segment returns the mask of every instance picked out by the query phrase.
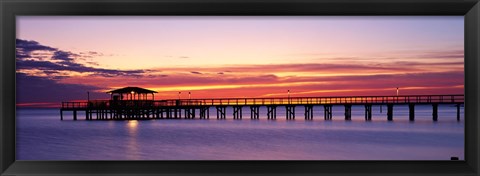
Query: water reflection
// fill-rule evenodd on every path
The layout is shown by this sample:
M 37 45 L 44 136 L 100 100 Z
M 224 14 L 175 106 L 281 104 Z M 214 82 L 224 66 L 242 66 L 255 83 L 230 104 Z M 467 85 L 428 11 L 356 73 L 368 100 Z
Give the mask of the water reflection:
M 124 154 L 126 155 L 128 159 L 134 160 L 138 160 L 141 159 L 139 153 L 140 153 L 138 144 L 137 140 L 138 122 L 137 120 L 129 120 L 127 124 L 127 129 L 129 136 L 128 135 L 127 146 L 127 152 Z
M 129 120 L 127 124 L 128 128 L 128 129 L 129 134 L 133 135 L 131 134 L 135 135 L 137 131 L 138 121 L 136 120 Z

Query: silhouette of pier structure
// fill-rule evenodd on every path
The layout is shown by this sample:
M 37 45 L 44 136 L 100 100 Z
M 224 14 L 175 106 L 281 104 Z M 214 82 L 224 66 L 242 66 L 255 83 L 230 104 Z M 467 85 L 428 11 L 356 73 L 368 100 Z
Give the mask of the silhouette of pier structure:
M 311 120 L 315 117 L 314 110 L 315 107 L 323 107 L 323 116 L 324 120 L 332 120 L 332 106 L 343 106 L 345 110 L 344 113 L 345 120 L 351 120 L 352 116 L 352 106 L 364 106 L 366 122 L 372 120 L 372 106 L 377 105 L 387 106 L 386 120 L 393 121 L 393 116 L 394 106 L 401 105 L 408 105 L 410 122 L 415 120 L 415 105 L 432 105 L 432 121 L 438 121 L 438 106 L 442 104 L 452 105 L 456 106 L 456 115 L 457 121 L 460 121 L 460 108 L 464 103 L 464 95 L 413 95 L 391 96 L 350 96 L 328 97 L 291 97 L 269 98 L 225 98 L 203 99 L 180 99 L 154 100 L 155 91 L 145 89 L 136 87 L 127 87 L 111 91 L 111 100 L 90 100 L 83 102 L 63 102 L 60 111 L 62 121 L 64 111 L 73 111 L 73 120 L 78 120 L 77 112 L 84 111 L 86 120 L 115 120 L 168 119 L 210 119 L 210 107 L 216 109 L 216 119 L 226 119 L 227 115 L 227 107 L 231 107 L 233 119 L 243 119 L 243 109 L 250 108 L 250 119 L 260 119 L 260 107 L 266 107 L 267 120 L 275 120 L 277 117 L 277 108 L 285 107 L 285 116 L 287 120 L 293 120 L 296 116 L 296 110 L 304 110 L 304 120 Z

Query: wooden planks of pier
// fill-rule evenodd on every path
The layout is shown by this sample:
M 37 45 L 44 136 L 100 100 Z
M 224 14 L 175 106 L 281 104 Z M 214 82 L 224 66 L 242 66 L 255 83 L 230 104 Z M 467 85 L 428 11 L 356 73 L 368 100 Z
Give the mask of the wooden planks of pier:
M 407 96 L 362 96 L 340 97 L 305 97 L 271 98 L 236 98 L 202 99 L 152 100 L 94 100 L 86 102 L 62 102 L 62 107 L 60 111 L 61 120 L 63 120 L 63 112 L 68 111 L 73 112 L 73 120 L 78 120 L 78 112 L 84 111 L 86 120 L 120 120 L 143 119 L 194 119 L 198 117 L 200 119 L 209 119 L 211 106 L 216 109 L 217 119 L 227 119 L 227 107 L 231 107 L 233 111 L 232 115 L 234 119 L 242 119 L 243 115 L 243 107 L 248 107 L 250 110 L 250 119 L 255 120 L 260 119 L 260 107 L 264 106 L 267 110 L 266 114 L 268 120 L 275 120 L 277 115 L 277 107 L 285 107 L 285 116 L 287 120 L 294 120 L 296 115 L 296 109 L 299 105 L 304 107 L 304 114 L 305 120 L 312 120 L 314 117 L 314 107 L 322 106 L 324 120 L 332 120 L 333 115 L 332 106 L 343 106 L 345 109 L 345 120 L 351 120 L 352 116 L 352 105 L 363 105 L 365 112 L 365 121 L 372 121 L 372 106 L 379 105 L 387 107 L 387 121 L 393 121 L 393 113 L 395 105 L 407 105 L 409 110 L 409 121 L 415 121 L 415 105 L 432 105 L 432 121 L 438 121 L 438 106 L 441 104 L 447 104 L 456 106 L 456 111 L 457 121 L 460 121 L 460 108 L 464 103 L 464 95 L 409 95 Z

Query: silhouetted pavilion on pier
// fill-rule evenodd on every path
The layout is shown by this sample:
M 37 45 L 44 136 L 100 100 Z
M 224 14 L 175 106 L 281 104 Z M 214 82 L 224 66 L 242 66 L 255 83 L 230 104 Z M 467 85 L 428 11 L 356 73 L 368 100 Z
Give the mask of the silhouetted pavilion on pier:
M 158 92 L 154 91 L 138 87 L 125 87 L 123 88 L 117 89 L 110 91 L 106 92 L 109 93 L 111 96 L 111 100 L 115 101 L 122 100 L 154 100 L 155 96 L 153 95 Z M 151 95 L 150 97 L 148 96 Z

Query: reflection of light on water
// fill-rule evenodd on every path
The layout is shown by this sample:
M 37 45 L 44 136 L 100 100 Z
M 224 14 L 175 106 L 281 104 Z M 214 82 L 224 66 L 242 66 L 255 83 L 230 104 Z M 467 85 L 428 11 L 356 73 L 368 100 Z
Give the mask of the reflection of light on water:
M 130 120 L 129 122 L 128 120 L 127 126 L 128 124 L 128 128 L 130 133 L 134 132 L 135 134 L 138 125 L 138 121 L 136 120 Z
M 127 146 L 127 152 L 126 154 L 129 159 L 138 160 L 140 159 L 139 152 L 139 147 L 137 141 L 137 135 L 138 121 L 136 120 L 129 120 L 127 124 L 127 129 L 129 134 Z

